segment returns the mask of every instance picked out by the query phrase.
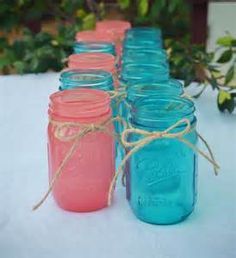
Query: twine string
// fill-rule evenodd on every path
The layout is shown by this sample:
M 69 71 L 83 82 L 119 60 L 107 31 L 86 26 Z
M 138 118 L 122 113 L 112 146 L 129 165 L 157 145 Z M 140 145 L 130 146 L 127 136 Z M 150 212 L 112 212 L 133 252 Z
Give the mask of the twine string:
M 217 163 L 209 146 L 200 134 L 197 133 L 198 136 L 203 142 L 206 146 L 210 154 L 210 158 L 209 156 L 183 137 L 183 136 L 187 134 L 192 130 L 190 121 L 184 118 L 180 120 L 165 130 L 163 131 L 159 131 L 149 132 L 144 130 L 133 128 L 129 128 L 123 131 L 121 139 L 122 143 L 125 148 L 130 148 L 129 152 L 126 155 L 122 161 L 116 173 L 111 182 L 108 195 L 108 205 L 110 205 L 115 186 L 117 179 L 122 172 L 124 176 L 123 167 L 132 155 L 133 155 L 138 151 L 153 141 L 164 138 L 169 138 L 169 139 L 173 138 L 179 140 L 185 144 L 195 152 L 199 154 L 208 160 L 213 166 L 216 176 L 218 173 L 219 166 Z M 131 134 L 139 135 L 144 137 L 142 139 L 130 142 L 127 137 Z M 181 125 L 185 125 L 185 128 L 181 131 L 175 133 L 171 131 Z

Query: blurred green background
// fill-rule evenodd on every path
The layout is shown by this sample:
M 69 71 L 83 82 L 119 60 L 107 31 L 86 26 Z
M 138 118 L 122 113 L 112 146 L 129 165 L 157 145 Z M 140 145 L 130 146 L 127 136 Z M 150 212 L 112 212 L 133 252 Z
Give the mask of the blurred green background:
M 40 73 L 52 70 L 59 71 L 64 67 L 67 56 L 72 53 L 75 33 L 80 30 L 93 29 L 97 20 L 108 19 L 125 19 L 130 21 L 133 26 L 152 26 L 161 28 L 163 32 L 164 44 L 168 53 L 172 77 L 184 80 L 186 86 L 194 81 L 199 83 L 199 93 L 194 97 L 199 97 L 208 85 L 218 92 L 217 104 L 221 111 L 227 110 L 233 112 L 235 105 L 235 64 L 236 40 L 231 34 L 226 34 L 217 40 L 218 45 L 215 51 L 207 53 L 205 44 L 192 44 L 191 37 L 193 27 L 191 23 L 194 2 L 208 2 L 204 0 L 121 0 L 113 1 L 69 0 L 42 1 L 38 0 L 18 0 L 6 1 L 0 0 L 0 74 L 25 73 Z M 221 66 L 229 62 L 226 71 L 222 72 Z

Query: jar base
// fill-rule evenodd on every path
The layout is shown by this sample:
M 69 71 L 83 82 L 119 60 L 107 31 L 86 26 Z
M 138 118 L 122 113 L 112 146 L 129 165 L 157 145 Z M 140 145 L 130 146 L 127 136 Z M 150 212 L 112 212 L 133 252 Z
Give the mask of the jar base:
M 154 220 L 143 216 L 134 211 L 131 206 L 131 209 L 136 217 L 137 218 L 143 222 L 154 225 L 164 225 L 162 226 L 168 225 L 172 225 L 180 223 L 184 221 L 190 216 L 194 209 L 191 210 L 191 211 L 184 215 L 175 219 L 169 220 L 167 219 L 163 220 L 165 219 Z
M 75 207 L 69 206 L 62 204 L 56 200 L 55 201 L 58 207 L 66 211 L 78 213 L 82 213 L 93 212 L 103 209 L 107 207 L 107 204 L 106 203 L 98 205 L 91 207 L 79 207 L 73 206 Z

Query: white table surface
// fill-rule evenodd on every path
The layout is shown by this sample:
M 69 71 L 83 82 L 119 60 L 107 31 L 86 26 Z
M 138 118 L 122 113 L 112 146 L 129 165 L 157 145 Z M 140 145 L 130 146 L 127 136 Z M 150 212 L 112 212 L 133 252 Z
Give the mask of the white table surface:
M 122 187 L 118 187 L 112 207 L 95 212 L 82 214 L 67 212 L 58 208 L 50 196 L 41 209 L 35 212 L 31 212 L 31 207 L 42 195 L 47 187 L 47 168 L 46 135 L 48 95 L 58 89 L 58 73 L 49 73 L 44 75 L 0 76 L 0 258 L 7 258 L 104 258 L 219 258 L 232 258 L 236 256 L 236 115 L 221 114 L 217 109 L 214 94 L 209 90 L 196 102 L 198 119 L 199 131 L 208 139 L 221 166 L 221 172 L 218 178 L 214 176 L 210 165 L 203 159 L 199 157 L 199 167 L 198 202 L 194 213 L 185 221 L 179 224 L 170 226 L 157 226 L 144 223 L 134 217 L 125 198 L 125 192 Z

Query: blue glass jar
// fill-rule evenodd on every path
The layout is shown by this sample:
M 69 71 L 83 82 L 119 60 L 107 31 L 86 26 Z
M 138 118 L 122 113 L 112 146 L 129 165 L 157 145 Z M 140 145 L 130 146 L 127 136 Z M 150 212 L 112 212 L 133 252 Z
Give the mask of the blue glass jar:
M 116 55 L 115 51 L 115 47 L 113 44 L 104 42 L 75 42 L 74 47 L 74 53 L 78 54 L 81 53 L 89 52 L 92 53 L 106 53 L 111 54 L 115 56 Z
M 196 184 L 197 162 L 197 156 L 192 149 L 176 138 L 167 138 L 163 137 L 151 141 L 141 149 L 132 155 L 128 163 L 127 172 L 127 192 L 130 205 L 134 213 L 140 220 L 154 224 L 173 224 L 182 221 L 192 213 L 196 200 Z M 192 101 L 179 97 L 165 96 L 141 99 L 132 104 L 130 122 L 132 127 L 150 132 L 159 131 L 163 131 L 174 124 L 178 121 L 184 118 L 188 119 L 191 124 L 191 130 L 186 134 L 183 137 L 194 145 L 197 145 L 197 135 L 195 130 L 196 122 L 196 118 L 194 114 L 195 109 Z M 129 141 L 137 141 L 144 137 L 136 134 L 129 135 Z M 185 124 L 181 124 L 171 131 L 176 133 L 181 131 L 185 128 Z

